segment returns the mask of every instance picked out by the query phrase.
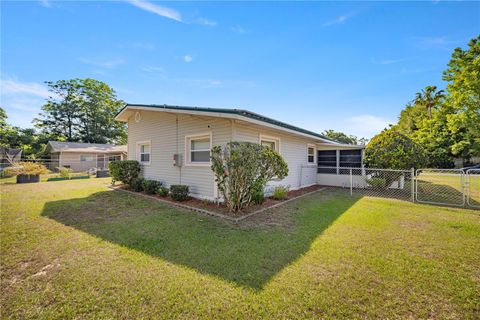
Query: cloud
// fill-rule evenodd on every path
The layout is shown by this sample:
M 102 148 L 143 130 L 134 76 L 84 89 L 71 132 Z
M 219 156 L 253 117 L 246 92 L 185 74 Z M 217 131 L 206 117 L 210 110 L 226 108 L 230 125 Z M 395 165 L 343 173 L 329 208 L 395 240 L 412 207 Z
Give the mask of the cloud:
M 464 43 L 464 41 L 458 40 L 452 40 L 445 36 L 436 36 L 432 37 L 414 37 L 413 39 L 416 46 L 421 48 L 424 49 L 432 49 L 451 50 L 453 45 L 454 46 L 459 45 L 463 43 Z
M 154 44 L 147 42 L 136 42 L 131 45 L 135 48 L 136 48 L 152 50 L 155 48 Z
M 404 58 L 402 59 L 386 59 L 379 61 L 379 64 L 384 65 L 397 64 L 395 63 L 403 62 L 409 59 Z
M 128 3 L 141 9 L 158 15 L 166 18 L 174 20 L 179 22 L 183 22 L 182 19 L 181 14 L 177 11 L 173 9 L 161 6 L 142 0 L 126 0 Z
M 326 27 L 340 24 L 344 24 L 344 23 L 355 15 L 354 13 L 348 13 L 343 15 L 342 15 L 332 20 L 327 21 L 322 25 L 325 26 L 327 26 Z
M 390 120 L 377 116 L 366 114 L 360 115 L 351 117 L 346 119 L 346 122 L 351 130 L 360 133 L 364 134 L 368 134 L 377 133 L 388 127 L 390 123 L 391 124 L 395 123 L 395 121 Z
M 164 72 L 164 68 L 155 66 L 143 66 L 145 67 L 141 67 L 140 70 L 146 72 L 151 73 L 160 72 Z
M 196 20 L 197 23 L 203 25 L 211 27 L 216 27 L 218 25 L 217 22 L 203 18 L 200 18 Z
M 237 25 L 230 27 L 231 31 L 232 31 L 239 34 L 243 34 L 246 33 L 246 30 L 242 27 L 238 25 Z
M 50 1 L 46 0 L 41 0 L 39 1 L 41 6 L 48 8 L 52 7 L 52 3 L 51 5 Z
M 186 63 L 190 63 L 189 62 L 193 61 L 193 57 L 189 55 L 185 55 L 183 58 Z
M 127 62 L 123 59 L 119 58 L 109 60 L 105 60 L 101 61 L 83 58 L 78 59 L 83 63 L 92 65 L 98 67 L 106 68 L 110 68 L 110 69 L 126 63 Z
M 1 95 L 25 95 L 34 96 L 42 98 L 48 98 L 52 95 L 44 85 L 38 83 L 32 82 L 21 82 L 15 79 L 2 79 L 1 84 Z

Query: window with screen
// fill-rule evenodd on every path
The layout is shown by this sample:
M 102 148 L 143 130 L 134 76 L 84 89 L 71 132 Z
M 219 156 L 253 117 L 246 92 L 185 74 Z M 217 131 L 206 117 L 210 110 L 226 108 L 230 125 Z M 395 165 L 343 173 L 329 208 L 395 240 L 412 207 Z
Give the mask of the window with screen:
M 89 154 L 82 154 L 80 157 L 80 161 L 85 162 L 89 162 L 94 161 L 94 156 Z
M 137 144 L 137 148 L 138 156 L 137 154 L 138 161 L 142 164 L 148 164 L 150 163 L 151 153 L 151 146 L 150 142 L 140 142 Z
M 187 164 L 194 165 L 210 165 L 211 138 L 210 133 L 206 135 L 190 136 L 186 137 L 186 146 L 187 160 Z
M 315 147 L 313 146 L 308 146 L 307 149 L 307 160 L 308 164 L 314 164 L 315 162 Z
M 340 150 L 340 167 L 357 168 L 361 168 L 362 162 L 362 151 L 360 150 Z M 339 170 L 341 174 L 349 174 L 349 170 L 348 169 Z M 361 172 L 357 170 L 353 170 L 354 174 L 356 173 L 360 173 Z

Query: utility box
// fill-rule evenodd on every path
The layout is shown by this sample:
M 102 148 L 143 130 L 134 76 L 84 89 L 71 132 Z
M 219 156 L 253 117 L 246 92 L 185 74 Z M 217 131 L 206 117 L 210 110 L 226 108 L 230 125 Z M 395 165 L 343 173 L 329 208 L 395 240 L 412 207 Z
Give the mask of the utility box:
M 180 154 L 174 154 L 173 157 L 173 165 L 177 167 L 181 167 L 182 165 L 182 155 Z

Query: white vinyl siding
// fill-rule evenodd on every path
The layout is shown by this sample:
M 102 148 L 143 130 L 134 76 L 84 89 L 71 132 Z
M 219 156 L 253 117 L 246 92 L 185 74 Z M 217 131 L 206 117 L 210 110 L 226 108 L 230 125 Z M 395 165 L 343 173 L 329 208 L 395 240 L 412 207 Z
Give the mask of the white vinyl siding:
M 263 140 L 273 140 L 278 142 L 278 151 L 286 161 L 289 169 L 289 173 L 287 177 L 280 181 L 269 182 L 268 186 L 281 185 L 289 185 L 291 189 L 297 189 L 301 187 L 302 182 L 316 180 L 316 168 L 312 166 L 307 169 L 308 159 L 306 149 L 306 144 L 313 144 L 316 142 L 309 139 L 288 134 L 261 126 L 244 123 L 236 123 L 235 130 L 236 139 L 240 141 L 248 141 L 258 143 Z
M 205 166 L 186 166 L 185 137 L 211 132 L 211 146 L 224 145 L 231 140 L 231 121 L 226 119 L 186 115 L 149 111 L 140 111 L 141 115 L 139 123 L 135 122 L 134 115 L 128 120 L 128 158 L 134 161 L 137 141 L 151 140 L 151 165 L 142 167 L 142 173 L 145 178 L 154 179 L 162 182 L 168 186 L 174 184 L 183 184 L 188 185 L 193 196 L 210 199 L 214 199 L 214 176 L 209 165 Z M 181 154 L 182 166 L 173 166 L 173 154 Z

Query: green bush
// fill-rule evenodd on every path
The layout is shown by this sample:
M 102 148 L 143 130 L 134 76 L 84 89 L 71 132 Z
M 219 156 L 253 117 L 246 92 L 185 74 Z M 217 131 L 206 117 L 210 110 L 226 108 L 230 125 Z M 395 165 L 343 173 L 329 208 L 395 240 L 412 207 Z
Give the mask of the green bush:
M 167 187 L 161 186 L 156 190 L 156 194 L 162 197 L 164 197 L 168 196 L 169 193 L 169 189 Z
M 264 188 L 265 184 L 261 181 L 259 179 L 252 187 L 251 192 L 251 196 L 252 202 L 258 205 L 264 204 L 263 203 L 265 199 L 264 190 Z
M 114 161 L 109 163 L 109 168 L 110 174 L 112 178 L 112 183 L 113 185 L 116 181 L 120 181 L 125 184 L 131 186 L 132 182 L 139 176 L 140 172 L 140 165 L 138 161 L 132 160 L 125 160 L 121 161 Z
M 162 183 L 158 181 L 154 180 L 145 179 L 143 182 L 143 190 L 148 194 L 155 194 L 158 189 L 162 186 Z
M 239 211 L 253 202 L 253 196 L 260 202 L 259 190 L 263 190 L 267 182 L 275 178 L 282 179 L 288 175 L 288 166 L 280 154 L 270 148 L 261 145 L 256 143 L 234 141 L 229 143 L 224 147 L 218 146 L 214 146 L 211 152 L 212 168 L 218 188 L 229 210 L 234 212 Z
M 70 179 L 71 177 L 72 172 L 73 174 L 73 169 L 64 167 L 60 167 L 59 169 L 58 167 L 59 172 L 58 176 L 61 178 Z
M 138 178 L 133 179 L 129 185 L 129 186 L 131 190 L 136 192 L 140 192 L 144 190 L 144 183 L 145 179 L 141 177 L 136 177 Z
M 368 178 L 367 182 L 371 187 L 376 188 L 382 188 L 386 186 L 386 182 L 387 182 L 385 178 L 375 177 L 373 177 L 369 179 Z
M 288 186 L 276 186 L 273 190 L 272 197 L 273 199 L 278 200 L 284 200 L 288 199 L 288 193 L 289 189 Z
M 9 167 L 4 170 L 4 174 L 7 176 L 20 175 L 37 175 L 46 174 L 50 172 L 45 166 L 39 163 L 31 162 L 19 162 L 13 167 Z
M 172 185 L 171 184 L 170 189 L 171 198 L 176 201 L 183 201 L 188 199 L 189 187 L 186 185 Z

